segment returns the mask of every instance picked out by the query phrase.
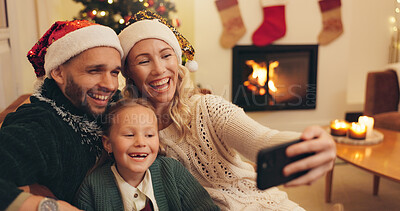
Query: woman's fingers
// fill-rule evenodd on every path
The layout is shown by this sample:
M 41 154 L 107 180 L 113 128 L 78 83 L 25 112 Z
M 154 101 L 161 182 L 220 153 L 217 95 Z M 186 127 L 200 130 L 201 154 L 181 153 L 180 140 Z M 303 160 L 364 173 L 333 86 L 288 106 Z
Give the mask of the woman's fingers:
M 321 177 L 333 167 L 334 161 L 336 157 L 336 147 L 334 142 L 332 138 L 323 128 L 316 126 L 308 127 L 302 134 L 303 142 L 288 147 L 286 153 L 290 157 L 306 153 L 316 153 L 313 155 L 303 159 L 287 165 L 283 170 L 283 175 L 288 176 L 294 173 L 309 170 L 308 173 L 286 184 L 286 186 L 293 186 L 311 184 Z
M 332 169 L 332 165 L 327 163 L 327 164 L 319 166 L 319 167 L 311 169 L 308 173 L 304 175 L 289 182 L 284 185 L 287 187 L 293 187 L 303 185 L 310 185 L 320 178 L 321 177 L 325 175 L 325 173 Z
M 329 151 L 320 151 L 315 154 L 308 157 L 292 163 L 287 165 L 283 170 L 284 176 L 288 176 L 294 173 L 319 167 L 319 166 L 326 165 L 326 164 L 332 168 L 335 157 L 335 154 Z

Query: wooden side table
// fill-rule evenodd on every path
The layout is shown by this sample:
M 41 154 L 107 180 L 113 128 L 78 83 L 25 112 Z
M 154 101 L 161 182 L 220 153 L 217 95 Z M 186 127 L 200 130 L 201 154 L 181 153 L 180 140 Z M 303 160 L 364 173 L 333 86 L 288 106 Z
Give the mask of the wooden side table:
M 400 183 L 400 132 L 386 129 L 374 128 L 384 135 L 383 141 L 377 144 L 371 145 L 353 145 L 340 143 L 336 143 L 337 151 L 337 157 L 357 167 L 367 171 L 373 174 L 373 195 L 377 195 L 379 190 L 379 185 L 380 177 L 384 177 Z M 326 174 L 325 189 L 325 201 L 329 203 L 331 200 L 333 174 L 334 168 Z

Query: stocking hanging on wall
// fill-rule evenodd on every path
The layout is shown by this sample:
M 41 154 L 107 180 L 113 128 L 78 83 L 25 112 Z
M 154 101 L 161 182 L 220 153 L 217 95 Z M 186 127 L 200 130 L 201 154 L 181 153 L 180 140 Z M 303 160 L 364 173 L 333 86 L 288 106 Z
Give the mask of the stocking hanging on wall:
M 260 2 L 263 9 L 263 21 L 257 30 L 253 33 L 252 40 L 254 45 L 259 46 L 265 46 L 270 44 L 276 40 L 279 39 L 285 35 L 286 31 L 285 13 L 285 9 L 284 0 L 261 0 Z
M 320 9 L 322 14 L 322 18 L 323 28 L 320 33 L 318 37 L 318 43 L 321 45 L 327 45 L 338 37 L 343 33 L 343 29 L 341 17 L 341 1 L 339 0 L 320 0 L 319 3 Z
M 227 48 L 232 48 L 237 42 L 245 33 L 246 29 L 243 23 L 237 0 L 216 0 L 215 3 L 217 7 L 223 26 L 223 32 L 220 38 L 220 43 L 222 47 Z

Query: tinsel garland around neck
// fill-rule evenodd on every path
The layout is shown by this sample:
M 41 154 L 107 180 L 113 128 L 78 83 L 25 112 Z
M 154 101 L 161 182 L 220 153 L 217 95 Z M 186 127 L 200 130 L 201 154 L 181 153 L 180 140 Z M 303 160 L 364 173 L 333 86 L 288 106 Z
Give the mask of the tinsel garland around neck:
M 49 98 L 43 94 L 43 87 L 38 88 L 32 95 L 37 98 L 37 99 L 50 105 L 62 119 L 65 122 L 77 133 L 81 136 L 81 144 L 89 146 L 91 152 L 95 152 L 98 157 L 101 153 L 101 128 L 95 120 L 89 120 L 86 115 L 77 115 L 73 114 L 67 109 L 63 106 L 58 106 L 54 100 Z

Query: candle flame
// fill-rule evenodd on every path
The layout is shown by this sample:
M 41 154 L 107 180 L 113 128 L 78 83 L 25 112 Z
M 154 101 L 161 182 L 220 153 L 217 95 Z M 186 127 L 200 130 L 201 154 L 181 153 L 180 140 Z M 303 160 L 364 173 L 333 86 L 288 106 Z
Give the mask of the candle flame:
M 337 129 L 344 128 L 348 128 L 349 126 L 347 122 L 343 120 L 334 120 L 331 125 L 331 128 Z
M 363 124 L 353 122 L 351 128 L 354 132 L 358 133 L 362 133 L 366 132 L 366 126 Z

